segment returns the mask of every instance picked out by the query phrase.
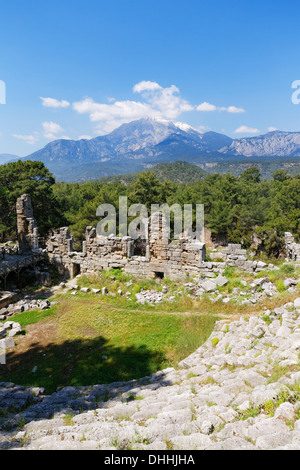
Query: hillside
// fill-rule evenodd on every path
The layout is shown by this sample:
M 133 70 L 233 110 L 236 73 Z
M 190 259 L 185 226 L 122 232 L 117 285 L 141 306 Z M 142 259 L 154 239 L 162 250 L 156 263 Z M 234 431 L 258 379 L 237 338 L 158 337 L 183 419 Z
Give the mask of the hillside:
M 157 165 L 151 169 L 161 181 L 169 180 L 176 183 L 185 183 L 197 181 L 201 180 L 207 176 L 207 172 L 200 168 L 195 165 L 183 161 L 179 161 L 174 163 L 163 163 Z
M 171 181 L 175 183 L 182 183 L 197 182 L 203 179 L 208 173 L 195 165 L 189 163 L 187 162 L 180 161 L 172 163 L 162 163 L 148 169 L 155 174 L 160 181 Z M 122 175 L 110 176 L 100 178 L 100 181 L 107 182 L 122 182 L 126 184 L 132 183 L 137 177 L 137 172 L 132 174 L 126 174 Z
M 219 173 L 224 174 L 228 173 L 239 176 L 248 168 L 253 166 L 259 168 L 261 174 L 261 178 L 265 180 L 270 180 L 275 172 L 282 169 L 292 176 L 300 175 L 300 162 L 298 158 L 283 159 L 274 157 L 273 159 L 267 158 L 263 159 L 255 158 L 250 158 L 246 160 L 241 158 L 235 161 L 217 162 L 201 165 L 202 168 L 209 174 Z
M 228 148 L 224 149 L 224 153 L 227 153 L 237 155 L 243 155 L 247 157 L 275 156 L 286 157 L 300 156 L 300 132 L 294 132 L 273 131 L 261 136 L 259 136 L 234 140 Z
M 181 161 L 192 163 L 202 167 L 203 169 L 219 167 L 221 172 L 226 171 L 226 167 L 235 166 L 237 162 L 249 164 L 251 160 L 257 160 L 262 163 L 290 159 L 300 159 L 300 133 L 276 131 L 263 135 L 247 138 L 233 139 L 225 135 L 210 131 L 204 133 L 186 124 L 158 119 L 141 119 L 123 125 L 106 135 L 89 140 L 58 140 L 51 142 L 42 149 L 24 158 L 26 159 L 42 161 L 50 170 L 59 181 L 72 182 L 78 182 L 113 175 L 135 173 L 162 163 L 170 163 Z
M 300 163 L 298 159 L 276 159 L 263 161 L 258 159 L 252 159 L 246 162 L 240 159 L 233 162 L 216 162 L 196 165 L 191 163 L 180 161 L 172 163 L 162 163 L 147 169 L 155 174 L 160 181 L 168 180 L 177 183 L 181 183 L 185 184 L 200 181 L 209 175 L 218 173 L 223 174 L 229 173 L 239 177 L 247 168 L 254 167 L 259 168 L 262 180 L 271 180 L 274 173 L 279 170 L 283 170 L 292 176 L 300 175 Z M 99 178 L 98 180 L 106 183 L 111 182 L 118 182 L 130 184 L 137 179 L 137 173 L 131 173 L 129 174 L 121 174 Z

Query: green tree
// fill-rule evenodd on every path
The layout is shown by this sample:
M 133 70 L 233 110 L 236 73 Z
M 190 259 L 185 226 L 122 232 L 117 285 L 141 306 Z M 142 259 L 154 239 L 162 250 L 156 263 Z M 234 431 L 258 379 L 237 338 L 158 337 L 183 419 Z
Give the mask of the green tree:
M 259 168 L 255 167 L 251 167 L 247 169 L 241 174 L 241 179 L 246 181 L 250 183 L 259 183 L 261 174 Z
M 39 228 L 39 233 L 43 236 L 47 234 L 51 228 L 57 226 L 60 220 L 60 214 L 52 190 L 55 180 L 52 175 L 42 162 L 29 161 L 19 161 L 10 163 L 0 166 L 0 188 L 3 188 L 0 192 L 0 206 L 1 234 L 2 241 L 11 237 L 16 236 L 16 200 L 23 194 L 28 194 L 31 198 L 33 206 L 35 218 Z
M 292 178 L 288 173 L 286 170 L 277 170 L 273 175 L 273 180 L 276 181 L 283 182 Z
M 137 180 L 130 185 L 128 193 L 129 200 L 131 204 L 144 204 L 150 211 L 151 207 L 151 204 L 161 204 L 165 202 L 161 200 L 163 184 L 159 180 L 154 173 L 150 171 L 146 171 L 138 174 Z
M 214 203 L 211 209 L 209 216 L 209 227 L 211 230 L 213 236 L 224 235 L 226 236 L 230 227 L 232 223 L 232 213 L 230 203 L 224 200 L 220 199 Z

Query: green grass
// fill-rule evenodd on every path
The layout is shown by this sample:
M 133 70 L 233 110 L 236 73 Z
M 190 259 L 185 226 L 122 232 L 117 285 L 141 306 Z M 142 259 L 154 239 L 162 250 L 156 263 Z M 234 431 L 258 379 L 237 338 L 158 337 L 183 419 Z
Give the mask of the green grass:
M 257 416 L 262 413 L 270 417 L 273 417 L 278 407 L 283 403 L 289 403 L 294 404 L 299 402 L 300 396 L 300 386 L 296 384 L 292 386 L 286 387 L 286 390 L 281 390 L 278 394 L 274 399 L 268 400 L 264 403 L 256 407 L 251 407 L 244 411 L 239 411 L 239 420 L 246 420 L 249 418 L 253 418 Z
M 70 413 L 68 413 L 63 417 L 65 424 L 65 426 L 73 426 L 74 424 L 73 419 L 75 415 Z
M 286 289 L 287 291 L 287 287 L 284 286 L 284 280 L 282 279 L 278 279 L 276 280 L 275 281 L 275 285 L 278 291 L 279 292 L 281 293 L 285 291 Z
M 236 268 L 234 267 L 226 266 L 225 270 L 224 271 L 224 275 L 225 277 L 230 279 L 231 278 L 235 276 L 236 274 Z
M 20 313 L 16 319 L 24 329 L 34 324 L 41 336 L 49 331 L 49 324 L 54 331 L 42 346 L 37 342 L 22 350 L 22 338 L 18 338 L 21 347 L 17 350 L 8 351 L 6 372 L 0 371 L 0 381 L 9 381 L 27 386 L 44 386 L 48 394 L 55 391 L 57 387 L 87 385 L 131 380 L 148 376 L 161 369 L 172 366 L 176 367 L 179 362 L 197 349 L 210 336 L 218 316 L 198 313 L 196 302 L 192 303 L 183 296 L 171 305 L 167 302 L 154 306 L 137 304 L 132 298 L 128 299 L 118 296 L 104 296 L 79 292 L 75 297 L 70 294 L 59 295 L 55 298 L 60 303 L 46 311 L 36 311 Z M 191 315 L 179 315 L 178 311 L 187 312 L 190 306 Z M 32 370 L 36 365 L 38 370 L 33 375 Z M 103 283 L 107 286 L 107 277 Z M 83 283 L 88 283 L 87 279 L 83 279 Z
M 89 385 L 136 379 L 147 376 L 166 367 L 177 366 L 178 362 L 196 350 L 211 335 L 216 319 L 236 316 L 261 314 L 262 305 L 251 306 L 251 312 L 248 306 L 231 303 L 225 304 L 221 301 L 212 302 L 207 295 L 203 295 L 201 300 L 192 298 L 184 288 L 181 283 L 167 279 L 135 279 L 119 270 L 104 271 L 94 276 L 82 276 L 79 280 L 79 287 L 99 288 L 107 287 L 110 295 L 77 292 L 76 297 L 69 293 L 56 295 L 58 304 L 45 311 L 36 310 L 19 314 L 13 319 L 21 324 L 23 330 L 34 331 L 35 335 L 30 345 L 23 346 L 30 336 L 16 337 L 18 347 L 8 351 L 6 369 L 0 368 L 0 381 L 8 381 L 27 386 L 44 386 L 48 394 L 65 385 Z M 267 275 L 275 280 L 279 291 L 278 295 L 264 300 L 264 306 L 271 310 L 298 296 L 299 292 L 291 293 L 283 289 L 283 279 L 292 275 L 293 268 L 288 265 L 281 265 L 279 270 L 262 272 L 260 276 Z M 143 304 L 136 303 L 135 294 L 142 289 L 153 289 L 160 292 L 163 286 L 167 286 L 169 295 L 176 296 L 172 302 L 165 300 L 157 305 Z M 225 274 L 229 280 L 228 284 L 220 289 L 223 293 L 228 292 L 237 287 L 247 290 L 241 283 L 242 278 L 247 280 L 249 286 L 255 276 L 227 267 Z M 284 375 L 284 370 L 279 370 L 275 367 L 272 375 Z M 122 297 L 118 293 L 119 289 L 128 295 Z M 34 375 L 32 371 L 36 365 L 38 369 Z M 292 276 L 299 275 L 297 268 Z
M 43 311 L 39 310 L 29 311 L 21 313 L 14 317 L 14 321 L 18 322 L 24 330 L 28 325 L 29 325 L 37 323 L 52 316 L 56 314 L 57 308 L 56 304 L 55 306 Z
M 280 265 L 278 270 L 266 271 L 261 271 L 258 275 L 257 277 L 261 278 L 262 277 L 267 277 L 272 282 L 281 281 L 289 277 L 291 277 L 291 278 L 300 276 L 300 267 L 285 263 Z

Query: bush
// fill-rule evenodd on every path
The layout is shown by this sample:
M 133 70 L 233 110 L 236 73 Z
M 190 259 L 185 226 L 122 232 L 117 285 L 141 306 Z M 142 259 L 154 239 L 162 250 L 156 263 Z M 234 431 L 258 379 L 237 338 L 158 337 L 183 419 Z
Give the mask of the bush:
M 285 285 L 284 284 L 284 280 L 280 279 L 275 281 L 275 285 L 279 293 L 280 292 L 284 292 L 286 289 Z
M 287 264 L 285 264 L 280 267 L 280 272 L 283 274 L 289 275 L 294 274 L 295 270 L 295 267 L 293 265 Z
M 226 267 L 224 272 L 224 276 L 227 278 L 232 278 L 234 276 L 235 272 L 235 267 L 227 266 Z

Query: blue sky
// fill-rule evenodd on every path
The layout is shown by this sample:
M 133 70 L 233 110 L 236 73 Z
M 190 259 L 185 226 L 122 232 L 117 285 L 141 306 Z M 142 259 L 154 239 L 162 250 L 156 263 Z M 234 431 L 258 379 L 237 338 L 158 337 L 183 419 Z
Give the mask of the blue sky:
M 292 82 L 300 79 L 300 2 L 288 0 L 284 1 L 229 0 L 225 1 L 179 0 L 65 0 L 46 2 L 39 0 L 15 0 L 11 2 L 0 0 L 0 80 L 6 83 L 6 105 L 0 104 L 0 153 L 9 153 L 25 156 L 58 138 L 89 138 L 109 132 L 123 123 L 146 116 L 158 117 L 187 123 L 202 130 L 214 130 L 236 138 L 266 133 L 270 129 L 300 131 L 300 106 L 292 103 Z

